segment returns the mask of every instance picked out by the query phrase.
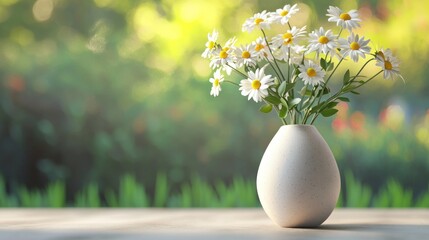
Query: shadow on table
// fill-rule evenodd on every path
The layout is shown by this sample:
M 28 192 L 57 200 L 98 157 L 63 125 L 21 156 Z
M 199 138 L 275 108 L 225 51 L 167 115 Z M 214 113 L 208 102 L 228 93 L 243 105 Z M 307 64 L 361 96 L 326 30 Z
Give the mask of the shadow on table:
M 320 230 L 343 231 L 354 231 L 377 232 L 399 232 L 403 233 L 406 232 L 410 232 L 414 233 L 419 231 L 423 231 L 427 232 L 429 228 L 429 225 L 407 224 L 371 224 L 367 223 L 363 224 L 355 223 L 357 224 L 326 224 L 314 229 L 316 230 Z

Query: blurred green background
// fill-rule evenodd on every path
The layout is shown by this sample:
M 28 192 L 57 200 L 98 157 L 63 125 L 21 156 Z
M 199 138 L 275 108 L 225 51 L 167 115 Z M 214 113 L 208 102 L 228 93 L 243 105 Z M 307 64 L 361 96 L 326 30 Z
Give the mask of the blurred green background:
M 216 1 L 182 0 L 137 1 L 123 0 L 66 1 L 62 0 L 0 0 L 0 207 L 27 206 L 57 207 L 70 206 L 92 207 L 103 206 L 130 207 L 146 206 L 169 207 L 208 207 L 259 206 L 255 188 L 255 181 L 258 165 L 266 146 L 281 124 L 275 115 L 258 113 L 259 105 L 248 101 L 231 85 L 225 85 L 219 97 L 215 99 L 209 95 L 211 85 L 208 80 L 212 74 L 207 61 L 200 57 L 209 32 L 214 28 L 219 29 L 221 41 L 236 35 L 243 44 L 256 36 L 241 32 L 241 25 L 247 17 L 265 9 L 271 11 L 293 2 L 256 0 Z M 307 24 L 311 30 L 321 24 L 329 28 L 325 14 L 329 4 L 346 9 L 358 9 L 363 21 L 358 32 L 371 39 L 374 48 L 390 48 L 401 60 L 401 70 L 406 82 L 378 79 L 362 89 L 362 94 L 351 96 L 352 103 L 339 105 L 340 113 L 335 117 L 322 120 L 316 124 L 334 152 L 342 175 L 342 194 L 338 205 L 353 207 L 429 207 L 429 33 L 428 1 L 407 0 L 307 1 L 298 4 L 302 12 L 290 22 L 297 25 Z M 233 75 L 230 80 L 239 81 L 239 76 Z

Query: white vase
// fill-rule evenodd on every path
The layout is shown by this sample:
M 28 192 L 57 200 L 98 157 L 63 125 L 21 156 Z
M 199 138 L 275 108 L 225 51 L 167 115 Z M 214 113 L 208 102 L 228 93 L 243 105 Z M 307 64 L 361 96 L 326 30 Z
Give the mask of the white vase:
M 340 174 L 334 157 L 328 145 L 315 127 L 311 125 L 287 125 L 280 128 L 269 144 L 263 156 L 258 170 L 257 179 L 257 191 L 262 206 L 268 216 L 278 225 L 284 227 L 316 227 L 323 223 L 329 216 L 335 207 L 339 196 L 340 188 Z

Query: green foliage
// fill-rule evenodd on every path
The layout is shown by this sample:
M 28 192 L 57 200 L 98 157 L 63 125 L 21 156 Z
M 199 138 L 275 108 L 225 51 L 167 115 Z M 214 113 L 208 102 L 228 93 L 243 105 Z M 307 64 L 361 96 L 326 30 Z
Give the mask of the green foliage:
M 46 192 L 47 206 L 56 208 L 65 207 L 65 200 L 66 202 L 65 196 L 66 192 L 65 191 L 65 186 L 64 182 L 56 182 L 49 184 L 47 189 Z
M 222 181 L 211 184 L 196 175 L 192 176 L 191 182 L 182 184 L 178 192 L 171 192 L 165 180 L 167 176 L 161 172 L 157 177 L 157 195 L 152 197 L 148 195 L 143 185 L 138 183 L 132 175 L 124 175 L 121 180 L 117 191 L 111 190 L 102 195 L 97 184 L 92 183 L 80 191 L 74 201 L 67 202 L 65 196 L 64 183 L 60 182 L 53 183 L 48 186 L 46 191 L 28 190 L 24 187 L 20 187 L 16 195 L 8 194 L 0 178 L 0 207 L 100 207 L 187 207 L 261 207 L 256 192 L 255 181 L 246 180 L 241 177 L 235 177 L 229 185 Z M 420 207 L 425 208 L 429 207 L 429 191 L 423 193 L 414 200 L 412 192 L 402 187 L 397 181 L 391 180 L 387 181 L 386 186 L 376 194 L 374 190 L 356 180 L 349 170 L 345 175 L 342 188 L 337 207 L 351 207 L 355 208 L 370 207 L 382 208 L 387 207 L 399 208 L 408 207 Z
M 82 192 L 78 193 L 75 202 L 75 206 L 78 207 L 100 207 L 101 205 L 101 200 L 99 194 L 99 190 L 98 185 L 94 183 L 90 183 Z
M 107 191 L 106 196 L 106 202 L 107 206 L 112 207 L 145 207 L 149 206 L 149 199 L 147 195 L 144 187 L 137 182 L 133 176 L 129 175 L 125 175 L 121 180 L 117 194 L 113 191 Z
M 169 193 L 169 189 L 167 177 L 165 174 L 166 173 L 159 173 L 157 176 L 156 181 L 154 197 L 154 201 L 153 206 L 158 207 L 165 207 L 167 204 L 168 197 Z
M 331 108 L 329 109 L 324 109 L 321 113 L 324 117 L 328 117 L 332 116 L 338 112 L 338 110 L 336 109 Z
M 5 191 L 3 180 L 0 180 L 0 206 L 11 207 L 17 206 L 26 207 L 48 207 L 59 208 L 65 206 L 65 186 L 63 182 L 59 182 L 51 183 L 45 191 L 34 190 L 30 190 L 22 187 L 17 191 L 17 196 L 13 196 L 8 195 L 6 189 Z M 18 198 L 18 201 L 14 200 Z
M 369 187 L 365 186 L 360 183 L 356 181 L 352 173 L 350 172 L 346 172 L 345 177 L 345 193 L 346 191 L 344 205 L 342 206 L 349 207 L 366 207 L 370 206 L 371 194 L 371 190 Z
M 181 188 L 181 192 L 177 196 L 178 202 L 170 202 L 173 206 L 196 207 L 215 207 L 218 205 L 218 201 L 216 193 L 212 187 L 208 183 L 204 181 L 199 177 L 193 176 L 191 184 L 184 184 Z
M 15 197 L 11 196 L 7 193 L 5 183 L 2 177 L 0 177 L 0 206 L 3 207 L 15 207 L 19 205 Z
M 264 113 L 268 113 L 272 111 L 272 105 L 268 104 L 261 106 L 259 110 Z
M 418 198 L 416 205 L 416 207 L 423 208 L 429 208 L 429 184 L 427 190 L 427 191 Z
M 409 207 L 413 205 L 413 194 L 411 190 L 407 190 L 402 187 L 398 182 L 393 180 L 389 180 L 384 188 L 379 192 L 378 197 L 374 201 L 374 207 L 389 207 L 402 208 Z

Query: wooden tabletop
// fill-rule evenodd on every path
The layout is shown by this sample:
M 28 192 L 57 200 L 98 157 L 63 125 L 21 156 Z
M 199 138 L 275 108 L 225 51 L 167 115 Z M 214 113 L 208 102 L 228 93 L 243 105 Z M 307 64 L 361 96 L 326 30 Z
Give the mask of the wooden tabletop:
M 248 209 L 78 209 L 70 208 L 68 209 L 0 209 L 0 239 L 119 239 L 123 240 L 134 239 L 155 239 L 159 240 L 168 239 L 244 239 L 248 240 L 259 239 L 305 239 L 429 239 L 429 209 L 336 209 L 327 221 L 320 227 L 316 229 L 297 228 L 293 229 L 280 228 L 268 219 L 263 210 L 258 208 Z

